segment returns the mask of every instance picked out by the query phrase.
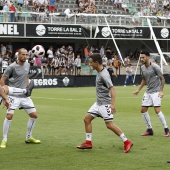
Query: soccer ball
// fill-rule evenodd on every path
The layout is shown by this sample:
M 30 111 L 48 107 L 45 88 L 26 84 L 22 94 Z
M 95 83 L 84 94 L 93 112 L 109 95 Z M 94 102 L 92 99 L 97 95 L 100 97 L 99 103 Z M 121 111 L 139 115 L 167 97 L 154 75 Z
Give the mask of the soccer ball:
M 42 58 L 45 54 L 45 50 L 43 46 L 41 45 L 35 45 L 32 49 L 32 55 L 33 53 L 35 57 L 38 58 Z

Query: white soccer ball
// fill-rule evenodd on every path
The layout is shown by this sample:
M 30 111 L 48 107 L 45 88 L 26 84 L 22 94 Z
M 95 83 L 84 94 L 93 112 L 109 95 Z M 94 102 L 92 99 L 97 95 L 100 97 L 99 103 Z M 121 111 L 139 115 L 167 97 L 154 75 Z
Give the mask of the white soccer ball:
M 44 57 L 45 53 L 45 50 L 43 46 L 41 45 L 35 45 L 32 49 L 32 55 L 33 53 L 36 58 L 40 58 Z

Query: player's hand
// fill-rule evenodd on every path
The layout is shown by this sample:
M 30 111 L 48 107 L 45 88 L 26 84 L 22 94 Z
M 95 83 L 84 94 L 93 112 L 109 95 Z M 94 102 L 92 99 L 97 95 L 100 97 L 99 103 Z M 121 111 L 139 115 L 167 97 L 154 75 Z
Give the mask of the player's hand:
M 117 113 L 116 112 L 116 110 L 115 105 L 112 104 L 109 106 L 111 110 L 112 115 L 113 114 Z
M 7 98 L 7 100 L 3 100 L 3 109 L 5 106 L 8 110 L 10 108 L 10 104 L 8 100 Z
M 132 93 L 135 95 L 137 95 L 139 92 L 139 90 L 137 90 Z
M 164 95 L 162 91 L 160 92 L 159 92 L 158 96 L 161 98 L 163 98 Z

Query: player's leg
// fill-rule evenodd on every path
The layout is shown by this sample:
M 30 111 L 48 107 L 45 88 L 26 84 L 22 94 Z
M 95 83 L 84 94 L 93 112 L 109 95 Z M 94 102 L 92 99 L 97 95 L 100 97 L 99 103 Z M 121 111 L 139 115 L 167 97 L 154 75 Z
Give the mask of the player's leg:
M 84 119 L 85 128 L 86 134 L 86 141 L 79 146 L 76 147 L 79 149 L 92 149 L 92 125 L 91 121 L 95 118 L 90 114 L 88 112 Z
M 99 111 L 101 116 L 104 120 L 107 128 L 114 132 L 115 134 L 121 138 L 124 143 L 124 151 L 125 153 L 129 152 L 131 148 L 133 145 L 133 143 L 126 138 L 126 137 L 120 128 L 114 124 L 113 123 L 113 113 L 112 113 L 109 105 L 101 105 L 103 106 L 99 106 Z
M 27 88 L 25 89 L 18 88 L 12 87 L 5 85 L 3 87 L 5 94 L 15 96 L 23 96 L 24 95 L 28 97 L 29 96 L 31 96 L 32 90 L 34 87 L 34 82 L 35 81 L 31 80 Z
M 26 111 L 29 116 L 29 119 L 27 125 L 27 129 L 26 138 L 25 142 L 28 143 L 32 143 L 37 144 L 41 143 L 41 141 L 36 139 L 32 137 L 32 133 L 38 117 L 36 110 L 32 101 L 30 98 L 22 98 L 22 105 L 21 105 L 24 110 Z
M 7 142 L 7 138 L 10 127 L 12 120 L 13 114 L 10 114 L 8 112 L 3 123 L 3 137 L 0 147 L 2 148 L 6 148 Z
M 9 97 L 9 101 L 11 105 L 9 110 L 7 110 L 7 114 L 4 121 L 3 126 L 3 137 L 0 147 L 2 148 L 6 148 L 7 142 L 8 133 L 9 131 L 12 120 L 14 113 L 14 109 L 15 111 L 16 107 L 17 109 L 20 103 L 20 99 L 17 98 L 13 96 L 9 96 L 8 99 Z
M 158 95 L 158 93 L 153 93 L 155 94 L 152 94 L 153 103 L 155 112 L 158 116 L 160 121 L 164 127 L 165 134 L 164 135 L 165 137 L 169 137 L 170 134 L 169 131 L 168 125 L 166 121 L 165 117 L 160 108 L 161 104 L 161 100 L 162 100 Z
M 120 137 L 124 144 L 124 151 L 125 153 L 129 152 L 131 148 L 133 145 L 133 143 L 129 140 L 127 138 L 120 128 L 114 124 L 113 124 L 112 120 L 110 121 L 105 121 L 106 127 L 112 131 L 118 136 Z
M 148 107 L 153 105 L 152 100 L 150 96 L 150 94 L 144 93 L 143 99 L 142 100 L 142 104 L 141 111 L 144 122 L 146 125 L 147 129 L 145 133 L 141 134 L 141 136 L 144 136 L 153 135 L 153 133 L 150 117 L 148 111 Z
M 89 110 L 84 119 L 85 128 L 86 134 L 86 141 L 79 146 L 76 147 L 79 149 L 92 149 L 92 123 L 91 123 L 94 118 L 98 115 L 97 106 L 97 105 L 98 104 L 94 103 Z

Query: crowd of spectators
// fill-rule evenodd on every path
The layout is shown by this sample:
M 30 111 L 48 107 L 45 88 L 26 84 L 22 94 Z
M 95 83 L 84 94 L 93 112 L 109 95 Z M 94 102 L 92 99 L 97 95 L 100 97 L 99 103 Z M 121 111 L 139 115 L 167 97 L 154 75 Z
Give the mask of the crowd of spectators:
M 157 21 L 158 26 L 161 25 L 161 19 L 159 17 L 165 17 L 170 18 L 170 1 L 168 0 L 166 0 L 162 1 L 162 3 L 160 7 L 157 1 L 159 0 L 143 0 L 143 2 L 141 6 L 139 7 L 137 12 L 134 12 L 132 19 L 132 23 L 133 25 L 137 25 L 141 26 L 142 24 L 142 19 L 139 17 L 144 16 L 156 16 L 158 17 Z M 167 23 L 168 24 L 169 24 L 168 20 Z
M 64 5 L 64 0 L 10 0 L 0 0 L 0 6 L 4 16 L 4 22 L 9 22 L 21 21 L 21 13 L 24 12 L 22 8 L 27 9 L 27 11 L 34 12 L 33 14 L 32 12 L 32 18 L 36 21 L 34 22 L 41 21 L 49 21 L 49 14 L 52 13 L 56 12 L 60 9 L 58 8 L 63 8 L 62 15 L 66 15 L 69 19 L 68 14 L 83 13 L 93 14 L 98 13 L 97 10 L 98 7 L 95 2 L 95 0 L 76 0 L 75 3 L 78 6 L 74 8 L 70 8 L 68 4 L 66 9 L 63 5 L 63 7 L 57 4 L 63 4 L 61 3 L 62 1 Z M 163 0 L 161 7 L 159 2 L 158 4 L 158 0 L 143 0 L 142 4 L 136 13 L 135 11 L 134 14 L 132 18 L 132 23 L 135 25 L 141 25 L 141 20 L 138 21 L 137 17 L 142 16 L 148 16 L 155 15 L 159 17 L 162 16 L 166 17 L 170 17 L 170 1 L 168 0 Z M 127 7 L 128 2 L 124 0 L 102 0 L 97 2 L 99 6 L 99 2 L 101 3 L 100 5 L 104 6 L 106 5 L 113 6 L 113 12 L 115 8 L 122 8 L 125 13 L 129 11 L 128 6 Z M 133 6 L 133 4 L 130 5 Z
M 96 53 L 96 52 L 101 54 L 103 62 L 103 66 L 108 68 L 110 71 L 111 69 L 114 71 L 114 75 L 117 76 L 119 67 L 123 67 L 129 64 L 131 60 L 138 60 L 139 56 L 139 51 L 138 49 L 134 50 L 134 51 L 130 49 L 122 56 L 123 58 L 121 59 L 117 52 L 116 52 L 108 45 L 105 47 L 102 45 L 98 47 L 94 45 L 91 46 L 87 45 L 78 49 L 76 52 L 73 47 L 69 44 L 67 45 L 63 45 L 59 47 L 55 47 L 51 46 L 44 51 L 46 51 L 45 56 L 41 58 L 37 58 L 32 54 L 32 50 L 28 50 L 28 62 L 29 62 L 31 66 L 42 66 L 44 71 L 44 75 L 83 75 L 86 73 L 83 73 L 82 66 L 84 66 L 84 68 L 88 68 L 89 72 L 85 74 L 87 75 L 87 74 L 91 75 L 93 71 L 89 64 L 89 58 L 91 54 Z M 10 64 L 15 61 L 16 61 L 18 53 L 17 50 L 13 51 L 13 46 L 11 42 L 10 41 L 7 45 L 3 45 L 1 42 L 0 49 L 0 64 L 1 72 Z M 124 60 L 124 64 L 123 65 L 122 59 Z

